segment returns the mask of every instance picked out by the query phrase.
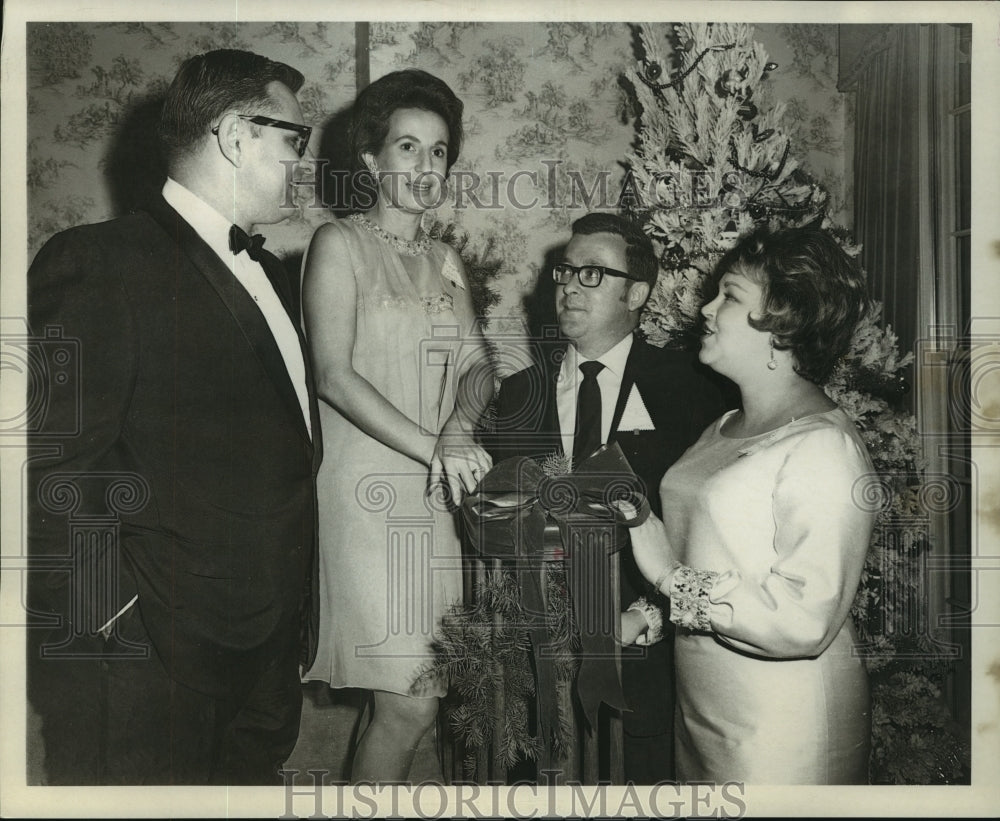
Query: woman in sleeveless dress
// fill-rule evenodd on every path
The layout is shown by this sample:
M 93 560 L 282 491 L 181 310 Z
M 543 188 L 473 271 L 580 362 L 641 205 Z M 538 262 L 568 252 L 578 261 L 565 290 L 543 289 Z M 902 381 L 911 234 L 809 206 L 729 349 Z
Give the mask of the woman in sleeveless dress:
M 849 613 L 859 582 L 875 518 L 863 489 L 873 470 L 864 444 L 851 421 L 820 388 L 844 353 L 864 307 L 864 282 L 858 269 L 829 235 L 817 228 L 755 231 L 724 256 L 717 269 L 718 295 L 703 308 L 704 326 L 700 359 L 740 387 L 742 407 L 713 423 L 662 479 L 663 521 L 653 518 L 632 531 L 632 550 L 643 574 L 670 598 L 670 619 L 676 624 L 675 665 L 677 684 L 675 735 L 678 775 L 682 780 L 735 781 L 759 784 L 866 784 L 870 723 L 867 675 L 855 647 L 857 638 Z
M 317 229 L 303 266 L 303 316 L 317 379 L 325 453 L 318 480 L 320 554 L 320 615 L 317 658 L 303 678 L 374 691 L 374 713 L 354 753 L 352 781 L 405 781 L 420 738 L 433 725 L 445 681 L 416 679 L 432 660 L 431 642 L 440 617 L 462 597 L 461 551 L 452 504 L 491 466 L 488 455 L 472 441 L 475 424 L 491 397 L 493 383 L 460 258 L 452 248 L 425 235 L 420 224 L 425 210 L 442 202 L 446 175 L 458 155 L 462 137 L 462 104 L 443 81 L 418 69 L 387 74 L 362 92 L 355 105 L 350 136 L 352 156 L 369 182 L 367 209 Z

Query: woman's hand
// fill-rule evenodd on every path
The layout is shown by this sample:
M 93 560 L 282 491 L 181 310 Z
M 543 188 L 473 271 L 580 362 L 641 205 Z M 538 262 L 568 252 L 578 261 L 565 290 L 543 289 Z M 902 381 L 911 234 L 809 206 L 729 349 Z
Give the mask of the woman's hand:
M 627 610 L 621 613 L 621 641 L 622 645 L 627 646 L 634 644 L 641 635 L 646 632 L 648 628 L 648 624 L 645 617 L 641 611 L 633 609 L 634 610 Z
M 430 463 L 430 481 L 432 486 L 442 481 L 447 484 L 454 504 L 458 505 L 461 501 L 463 493 L 471 493 L 492 465 L 492 459 L 485 450 L 476 443 L 470 434 L 448 434 L 447 427 L 438 438 Z

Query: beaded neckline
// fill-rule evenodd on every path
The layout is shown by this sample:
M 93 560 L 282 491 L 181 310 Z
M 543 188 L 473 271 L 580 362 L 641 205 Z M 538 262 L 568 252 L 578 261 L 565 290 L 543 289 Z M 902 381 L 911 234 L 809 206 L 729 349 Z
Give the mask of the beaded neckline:
M 399 253 L 411 256 L 416 256 L 425 254 L 431 250 L 431 240 L 421 227 L 415 240 L 406 240 L 387 231 L 360 213 L 351 214 L 348 218 L 368 231 L 383 240 Z

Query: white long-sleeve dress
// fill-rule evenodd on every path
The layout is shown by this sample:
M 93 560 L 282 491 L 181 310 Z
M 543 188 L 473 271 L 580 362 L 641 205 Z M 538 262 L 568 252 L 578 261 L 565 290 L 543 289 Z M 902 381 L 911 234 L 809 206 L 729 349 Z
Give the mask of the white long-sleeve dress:
M 664 525 L 683 565 L 671 580 L 671 618 L 678 626 L 674 650 L 677 681 L 676 739 L 678 775 L 682 780 L 740 781 L 757 784 L 865 784 L 870 728 L 868 677 L 855 650 L 856 634 L 848 613 L 858 586 L 874 520 L 863 485 L 872 478 L 872 466 L 855 427 L 843 412 L 836 409 L 798 419 L 772 432 L 749 438 L 731 438 L 722 433 L 730 412 L 714 423 L 668 472 L 661 483 Z

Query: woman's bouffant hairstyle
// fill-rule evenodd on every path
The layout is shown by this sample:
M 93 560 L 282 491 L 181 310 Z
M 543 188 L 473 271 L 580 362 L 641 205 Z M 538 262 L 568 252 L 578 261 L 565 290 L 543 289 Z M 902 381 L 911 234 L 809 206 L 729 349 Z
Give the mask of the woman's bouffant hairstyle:
M 391 115 L 397 110 L 410 108 L 428 111 L 440 116 L 445 123 L 449 134 L 446 158 L 449 172 L 459 155 L 463 138 L 462 115 L 464 105 L 446 83 L 433 75 L 418 69 L 407 69 L 387 74 L 369 85 L 360 93 L 354 105 L 350 131 L 351 159 L 355 171 L 363 171 L 365 167 L 362 156 L 366 151 L 376 155 L 383 146 L 388 135 Z
M 743 238 L 719 261 L 714 278 L 716 285 L 725 273 L 739 273 L 747 276 L 762 287 L 762 315 L 748 320 L 752 328 L 773 334 L 775 349 L 792 351 L 797 374 L 821 386 L 829 379 L 839 359 L 848 351 L 853 333 L 867 306 L 866 284 L 859 267 L 830 234 L 818 227 L 776 229 L 758 228 Z
M 181 66 L 166 94 L 162 108 L 159 129 L 159 137 L 168 163 L 172 163 L 194 148 L 203 139 L 225 114 L 232 111 L 251 114 L 267 114 L 274 110 L 277 102 L 270 96 L 267 86 L 272 82 L 281 82 L 296 94 L 305 80 L 300 72 L 287 65 L 250 52 L 227 49 L 220 49 L 189 58 Z

